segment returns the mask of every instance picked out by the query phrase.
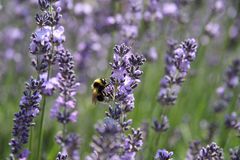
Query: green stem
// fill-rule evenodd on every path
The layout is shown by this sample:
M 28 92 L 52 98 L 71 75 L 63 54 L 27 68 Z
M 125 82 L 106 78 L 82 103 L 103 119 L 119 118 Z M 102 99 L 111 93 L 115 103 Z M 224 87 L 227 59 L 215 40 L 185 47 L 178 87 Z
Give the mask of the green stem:
M 43 98 L 42 109 L 40 123 L 39 136 L 38 143 L 37 158 L 39 160 L 41 160 L 42 144 L 43 138 L 43 134 L 44 118 L 45 112 L 46 100 L 47 98 L 44 94 Z M 50 64 L 48 64 L 47 78 L 47 82 L 49 80 L 50 72 Z
M 66 124 L 67 123 L 63 122 L 63 132 L 62 130 L 63 141 L 65 141 L 65 139 L 67 132 L 66 128 Z M 63 112 L 65 113 L 63 113 L 65 117 L 67 113 L 66 114 L 67 110 L 66 109 L 67 107 L 65 102 L 64 105 L 64 111 Z M 64 101 L 67 102 L 67 98 L 65 94 L 64 97 Z M 64 149 L 62 148 L 61 148 L 62 150 Z M 61 147 L 63 147 L 62 145 Z M 65 144 L 64 143 L 64 145 L 65 145 Z
M 29 146 L 29 151 L 32 151 L 33 150 L 32 146 L 33 140 L 33 132 L 34 134 L 33 129 L 32 127 L 35 125 L 35 122 L 33 122 L 33 126 L 31 126 L 30 129 L 30 133 L 29 137 L 30 136 L 29 140 L 29 144 L 28 148 Z M 38 68 L 37 69 L 37 80 L 40 80 L 40 74 Z M 36 56 L 37 64 L 37 68 L 39 65 L 39 55 Z M 30 160 L 32 155 L 33 156 L 31 153 L 29 156 L 29 158 Z
M 47 97 L 44 95 L 43 94 L 43 98 L 42 109 L 40 123 L 39 136 L 38 143 L 37 156 L 37 160 L 41 160 L 42 147 L 43 137 L 43 133 L 44 119 L 45 111 L 46 101 Z M 47 81 L 48 81 L 50 77 L 51 67 L 50 68 L 51 62 L 48 63 L 47 77 Z M 49 11 L 51 14 L 51 15 L 53 19 L 52 1 L 50 0 L 50 4 Z M 54 52 L 54 44 L 52 44 L 51 53 L 53 56 Z M 53 40 L 53 26 L 51 26 L 51 32 L 52 32 L 51 34 Z
M 44 120 L 45 107 L 46 103 L 46 98 L 44 95 L 43 100 L 43 102 L 41 115 L 40 124 L 39 135 L 38 144 L 37 159 L 40 160 L 41 160 L 41 150 L 42 146 L 43 134 L 43 128 L 44 122 L 43 124 Z
M 37 155 L 37 159 L 40 160 L 41 158 L 42 147 L 43 135 L 44 118 L 45 112 L 46 100 L 47 98 L 44 94 L 43 97 L 42 109 L 40 121 L 39 135 L 38 144 Z M 51 68 L 50 67 L 50 63 L 48 66 L 47 77 L 47 81 L 48 81 L 50 76 L 50 72 Z
M 229 134 L 232 129 L 231 128 L 227 128 L 225 125 L 225 121 L 223 121 L 221 126 L 219 140 L 220 141 L 219 144 L 222 148 L 225 148 L 226 144 L 228 140 Z M 235 88 L 233 92 L 234 93 L 233 97 L 234 96 L 232 100 L 230 105 L 228 107 L 227 114 L 231 114 L 234 110 L 235 108 L 238 96 L 239 91 L 238 93 L 239 88 Z
M 149 154 L 148 158 L 149 157 L 153 154 L 155 146 L 156 147 L 158 147 L 159 142 L 161 135 L 163 132 L 160 131 L 160 132 L 153 131 L 153 135 L 154 133 L 153 137 L 156 137 L 154 138 L 153 138 L 150 144 L 149 149 Z M 166 107 L 169 107 L 167 106 L 161 106 L 164 108 L 160 108 L 162 109 L 158 112 L 157 118 L 158 117 L 162 118 L 166 113 L 167 115 L 167 111 L 168 111 Z M 162 123 L 162 119 L 161 118 L 160 123 Z M 150 116 L 153 117 L 153 114 Z M 152 136 L 148 136 L 151 137 L 152 137 Z M 155 106 L 154 108 L 156 108 Z M 157 136 L 154 136 L 155 135 Z
M 28 149 L 29 147 L 29 151 L 32 151 L 32 144 L 33 134 L 33 130 L 31 126 L 30 129 L 30 133 L 29 144 Z M 29 159 L 31 159 L 31 153 L 29 156 Z

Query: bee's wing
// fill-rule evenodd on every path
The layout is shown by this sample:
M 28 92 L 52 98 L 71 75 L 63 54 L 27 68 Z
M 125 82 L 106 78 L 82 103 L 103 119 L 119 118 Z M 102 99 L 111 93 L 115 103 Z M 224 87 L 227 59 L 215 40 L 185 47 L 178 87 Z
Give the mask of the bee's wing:
M 98 93 L 96 89 L 93 89 L 92 96 L 92 103 L 96 104 L 97 100 L 97 97 Z

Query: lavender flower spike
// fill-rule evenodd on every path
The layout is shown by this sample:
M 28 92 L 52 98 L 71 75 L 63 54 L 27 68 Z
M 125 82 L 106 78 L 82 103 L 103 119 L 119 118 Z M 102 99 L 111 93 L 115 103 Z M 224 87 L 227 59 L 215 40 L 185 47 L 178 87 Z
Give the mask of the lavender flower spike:
M 93 138 L 93 142 L 91 143 L 91 147 L 93 150 L 93 151 L 90 155 L 86 157 L 86 160 L 104 160 L 109 159 L 113 160 L 115 158 L 118 160 L 120 160 L 120 156 L 118 154 L 122 149 L 123 148 L 122 141 L 123 140 L 121 136 L 121 127 L 114 119 L 110 118 L 106 118 L 104 121 L 96 125 L 96 129 L 98 133 L 98 136 L 94 136 Z
M 135 158 L 136 152 L 140 150 L 143 144 L 143 138 L 142 133 L 140 129 L 134 130 L 136 129 L 132 129 L 132 134 L 129 134 L 127 138 L 125 138 L 124 153 L 121 157 L 121 160 L 135 160 Z
M 76 122 L 78 113 L 77 112 L 75 107 L 76 105 L 76 99 L 73 97 L 76 95 L 78 86 L 79 86 L 79 83 L 76 83 L 76 77 L 73 68 L 74 67 L 73 58 L 70 52 L 66 51 L 64 49 L 58 52 L 59 57 L 58 59 L 59 65 L 59 72 L 57 77 L 58 79 L 58 83 L 57 88 L 59 89 L 60 93 L 60 94 L 51 110 L 51 117 L 53 118 L 57 118 L 58 121 L 63 124 L 66 124 L 70 122 Z
M 224 160 L 223 154 L 223 150 L 215 143 L 214 142 L 212 143 L 211 144 L 206 146 L 207 147 L 202 147 L 202 148 L 199 152 L 199 154 L 197 158 L 197 160 L 215 159 L 218 160 Z
M 237 148 L 232 148 L 229 150 L 230 154 L 230 159 L 233 160 L 240 160 L 240 147 L 235 147 Z
M 168 117 L 164 115 L 163 115 L 160 123 L 159 121 L 155 119 L 154 121 L 153 119 L 153 126 L 152 127 L 155 131 L 160 133 L 163 132 L 167 131 L 169 127 Z
M 24 145 L 28 143 L 28 142 L 30 127 L 34 125 L 34 119 L 39 113 L 39 105 L 42 98 L 41 94 L 40 93 L 43 83 L 43 81 L 41 80 L 36 80 L 32 78 L 26 84 L 26 89 L 25 89 L 23 97 L 21 98 L 19 108 L 20 106 L 20 111 L 15 114 L 13 131 L 12 133 L 13 137 L 10 142 L 9 144 L 11 147 L 11 157 L 14 157 L 18 159 L 25 158 L 27 158 L 30 153 L 31 152 L 26 149 L 24 149 Z
M 60 152 L 59 152 L 56 158 L 56 160 L 67 160 L 67 155 L 63 154 Z
M 156 154 L 154 159 L 157 160 L 171 160 L 172 155 L 173 157 L 173 152 L 168 152 L 167 150 L 163 149 L 159 149 Z
M 111 95 L 114 95 L 114 99 L 115 103 L 120 105 L 121 110 L 125 113 L 132 111 L 134 107 L 134 98 L 133 94 L 134 90 L 138 85 L 141 81 L 140 82 L 140 78 L 143 72 L 140 68 L 144 63 L 145 62 L 145 58 L 144 57 L 140 55 L 134 54 L 130 52 L 130 48 L 124 44 L 119 45 L 115 46 L 114 51 L 113 63 L 110 64 L 112 68 L 112 73 L 110 77 L 110 84 L 108 88 L 107 87 L 106 92 L 111 100 Z M 115 91 L 113 89 L 115 85 L 117 87 Z
M 189 148 L 187 152 L 186 159 L 187 160 L 193 160 L 197 159 L 198 154 L 201 148 L 201 144 L 200 141 L 193 141 L 192 143 L 191 141 Z
M 41 62 L 45 62 L 46 60 L 48 66 L 42 65 L 42 68 L 46 67 L 49 71 L 49 65 L 53 64 L 58 63 L 58 67 L 59 71 L 56 77 L 49 79 L 42 93 L 46 95 L 53 95 L 53 90 L 58 89 L 59 95 L 50 111 L 51 118 L 56 118 L 58 122 L 62 124 L 63 126 L 62 132 L 56 136 L 57 143 L 59 143 L 61 147 L 61 152 L 68 156 L 69 159 L 75 160 L 79 160 L 79 154 L 78 152 L 80 140 L 79 136 L 73 133 L 68 133 L 67 130 L 66 124 L 77 121 L 78 112 L 76 109 L 76 101 L 75 97 L 79 85 L 76 81 L 73 58 L 70 52 L 65 49 L 63 43 L 65 40 L 64 27 L 60 25 L 61 13 L 61 7 L 57 7 L 57 0 L 52 1 L 46 0 L 39 0 L 40 7 L 43 12 L 37 15 L 36 18 L 37 23 L 40 27 L 34 35 L 32 36 L 33 40 L 30 46 L 30 50 L 32 54 L 38 54 L 47 53 L 42 57 L 44 58 Z M 60 159 L 66 159 L 64 155 L 57 158 Z
M 176 103 L 176 101 L 179 91 L 180 93 L 181 86 L 187 75 L 188 71 L 189 71 L 191 62 L 195 60 L 196 56 L 197 48 L 197 44 L 196 40 L 192 38 L 193 39 L 187 39 L 180 44 L 178 44 L 175 42 L 169 42 L 169 51 L 168 51 L 165 59 L 166 65 L 165 70 L 165 74 L 160 83 L 160 90 L 158 96 L 158 100 L 161 104 L 166 105 L 172 105 Z
M 236 112 L 232 112 L 230 115 L 226 115 L 225 118 L 225 124 L 227 128 L 231 128 L 236 130 L 236 132 L 237 130 L 239 134 L 240 132 L 240 119 Z
M 58 52 L 59 72 L 57 76 L 58 82 L 57 86 L 55 86 L 59 89 L 60 93 L 53 106 L 51 109 L 51 117 L 57 119 L 59 123 L 63 124 L 63 129 L 62 133 L 58 134 L 56 137 L 57 142 L 61 147 L 62 151 L 67 154 L 70 159 L 75 160 L 79 160 L 80 158 L 78 151 L 80 143 L 80 139 L 78 135 L 71 133 L 67 134 L 66 125 L 67 124 L 71 122 L 76 122 L 77 120 L 78 112 L 76 109 L 76 100 L 74 96 L 76 95 L 78 86 L 80 85 L 76 81 L 76 77 L 73 69 L 74 67 L 73 58 L 70 52 L 66 51 L 63 49 L 59 51 Z
M 240 59 L 234 59 L 231 64 L 232 65 L 228 66 L 225 72 L 224 79 L 224 83 L 219 87 L 218 87 L 216 91 L 217 95 L 217 99 L 213 106 L 215 112 L 221 112 L 225 110 L 228 106 L 231 101 L 232 97 L 233 99 L 234 92 L 233 94 L 233 89 L 237 87 L 239 83 L 240 65 Z

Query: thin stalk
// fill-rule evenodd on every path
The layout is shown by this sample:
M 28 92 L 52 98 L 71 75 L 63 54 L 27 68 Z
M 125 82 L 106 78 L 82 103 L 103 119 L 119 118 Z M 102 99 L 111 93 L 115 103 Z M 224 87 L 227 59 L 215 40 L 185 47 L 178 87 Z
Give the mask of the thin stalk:
M 225 122 L 224 120 L 221 126 L 219 140 L 220 142 L 219 143 L 222 148 L 225 148 L 226 144 L 228 140 L 229 134 L 232 129 L 231 128 L 227 128 L 225 124 Z M 234 111 L 236 104 L 238 96 L 238 92 L 239 94 L 238 89 L 240 88 L 236 88 L 235 90 L 234 88 L 234 93 L 232 101 L 230 105 L 231 106 L 228 106 L 227 114 L 231 114 Z
M 43 125 L 44 125 L 43 123 L 45 110 L 46 100 L 46 96 L 44 96 L 43 99 L 42 109 L 40 123 L 39 136 L 38 143 L 37 158 L 39 160 L 41 160 L 41 150 L 42 146 L 43 134 Z
M 42 109 L 40 123 L 39 136 L 38 143 L 37 158 L 39 160 L 41 159 L 42 146 L 43 136 L 43 132 L 44 118 L 45 112 L 46 102 L 47 98 L 46 95 L 43 95 L 43 98 Z M 48 65 L 47 78 L 47 82 L 49 79 L 51 70 L 50 63 Z M 52 50 L 53 52 L 53 49 Z
M 45 111 L 46 101 L 47 97 L 44 95 L 43 94 L 43 98 L 42 109 L 40 123 L 39 136 L 38 143 L 37 156 L 37 160 L 41 160 L 42 145 L 43 139 L 43 133 L 44 119 Z M 51 69 L 51 64 L 49 61 L 48 65 L 47 76 L 47 81 L 49 80 Z M 49 11 L 50 12 L 52 17 L 53 17 L 52 11 L 53 13 L 52 6 L 52 1 L 50 0 L 50 4 Z M 54 44 L 52 44 L 51 53 L 53 56 L 54 52 Z M 51 32 L 52 32 L 51 34 L 53 40 L 53 27 L 51 24 Z
M 66 122 L 64 122 L 63 125 L 63 132 L 62 130 L 63 141 L 65 141 L 67 131 L 66 128 Z M 64 114 L 64 118 L 65 117 L 67 113 L 66 112 L 66 107 L 67 107 L 65 102 L 64 104 L 64 112 L 63 110 Z M 64 96 L 64 100 L 66 103 L 67 100 L 67 98 L 65 94 Z M 63 145 L 61 149 L 63 150 Z M 64 143 L 64 145 L 65 145 L 65 144 Z
M 38 143 L 37 158 L 39 160 L 41 160 L 42 144 L 43 138 L 43 134 L 44 118 L 45 112 L 46 100 L 47 98 L 44 94 L 43 98 L 42 109 L 40 123 L 39 136 Z M 50 63 L 48 66 L 47 81 L 49 80 L 50 70 Z
M 154 135 L 152 135 L 156 138 L 153 138 L 150 144 L 149 149 L 149 156 L 147 157 L 150 157 L 154 151 L 154 148 L 157 147 L 158 147 L 159 142 L 161 135 L 163 132 L 159 131 L 161 132 L 156 132 L 155 130 L 153 131 Z M 157 116 L 158 117 L 162 118 L 163 115 L 167 114 L 167 110 L 168 111 L 166 107 L 167 106 L 161 106 L 163 107 L 159 112 Z M 153 113 L 151 116 L 153 117 Z M 160 123 L 162 122 L 161 120 Z
M 32 144 L 33 134 L 33 130 L 31 126 L 30 128 L 30 135 L 29 142 L 29 146 L 28 147 L 30 152 L 32 149 Z M 31 155 L 30 153 L 29 158 L 30 159 L 32 158 L 30 157 Z
M 29 151 L 30 151 L 34 150 L 32 149 L 33 137 L 33 132 L 34 134 L 33 129 L 32 127 L 35 125 L 35 122 L 33 122 L 33 126 L 31 126 L 30 129 L 30 133 L 29 137 L 30 135 L 29 142 L 29 147 L 28 145 Z M 37 80 L 40 80 L 40 74 L 38 68 L 37 69 Z M 37 66 L 39 66 L 39 55 L 37 55 L 36 58 L 37 62 Z M 29 156 L 29 159 L 31 159 L 31 153 Z

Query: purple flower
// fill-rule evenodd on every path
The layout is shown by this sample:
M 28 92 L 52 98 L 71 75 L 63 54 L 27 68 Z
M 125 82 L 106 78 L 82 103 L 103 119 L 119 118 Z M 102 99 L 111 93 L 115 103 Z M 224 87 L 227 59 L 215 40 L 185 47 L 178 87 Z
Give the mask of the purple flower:
M 79 73 L 81 73 L 79 76 L 80 80 L 86 83 L 89 78 L 93 78 L 94 77 L 101 72 L 106 69 L 107 65 L 108 48 L 111 41 L 110 42 L 110 37 L 106 36 L 99 35 L 94 31 L 93 31 L 89 25 L 90 24 L 83 24 L 83 25 L 79 34 L 80 39 L 79 37 L 80 42 L 78 45 L 77 52 L 72 55 L 74 55 L 74 59 L 76 62 L 76 66 Z
M 90 4 L 78 2 L 78 4 L 77 2 L 74 6 L 74 11 L 75 15 L 80 16 L 86 16 L 92 13 L 93 11 L 93 9 L 91 5 Z
M 173 155 L 173 152 L 168 152 L 167 150 L 163 149 L 159 149 L 156 154 L 155 156 L 155 160 L 170 160 Z
M 135 159 L 135 156 L 136 152 L 140 150 L 143 144 L 143 143 L 142 139 L 143 141 L 142 131 L 140 129 L 134 130 L 136 129 L 132 129 L 132 133 L 128 135 L 128 137 L 123 141 L 125 141 L 124 146 L 124 153 L 121 157 L 126 159 L 127 157 L 130 158 L 131 156 L 131 159 Z
M 41 9 L 41 13 L 37 14 L 35 18 L 37 24 L 39 28 L 35 32 L 32 36 L 32 40 L 30 46 L 30 53 L 36 56 L 36 58 L 32 63 L 38 72 L 39 76 L 44 78 L 46 80 L 42 89 L 41 93 L 45 95 L 52 95 L 54 90 L 58 90 L 59 94 L 51 110 L 51 117 L 56 119 L 64 126 L 63 129 L 62 135 L 59 135 L 57 140 L 60 145 L 63 152 L 71 159 L 78 160 L 79 158 L 78 152 L 79 146 L 78 136 L 74 134 L 67 134 L 67 130 L 65 125 L 70 122 L 76 122 L 77 120 L 78 111 L 76 109 L 76 101 L 75 97 L 79 85 L 76 81 L 73 58 L 70 52 L 66 51 L 62 43 L 65 42 L 64 27 L 59 24 L 60 20 L 63 16 L 59 13 L 62 11 L 61 7 L 58 7 L 57 0 L 53 1 L 45 0 L 39 0 L 38 3 Z M 49 74 L 50 66 L 58 63 L 58 72 L 56 77 L 50 79 Z M 58 159 L 66 159 L 66 156 L 59 156 Z
M 12 133 L 13 138 L 11 140 L 9 144 L 11 147 L 11 152 L 15 158 L 27 158 L 30 152 L 28 150 L 24 149 L 24 145 L 28 143 L 28 142 L 30 127 L 33 126 L 34 119 L 39 113 L 39 105 L 42 98 L 40 92 L 43 84 L 43 80 L 39 80 L 39 81 L 32 78 L 26 84 L 26 88 L 23 94 L 24 94 L 20 101 L 20 111 L 15 114 L 14 123 L 14 125 Z
M 116 158 L 117 157 L 119 158 L 118 154 L 123 148 L 123 144 L 122 146 L 123 140 L 123 138 L 121 132 L 121 127 L 114 119 L 110 118 L 106 118 L 104 121 L 98 124 L 97 123 L 96 129 L 98 133 L 98 136 L 94 136 L 92 141 L 91 146 L 93 150 L 93 153 L 92 153 L 85 159 L 90 160 L 96 160 L 100 159 L 101 160 L 106 159 L 110 159 L 114 157 Z
M 190 145 L 187 153 L 186 160 L 193 160 L 197 159 L 198 154 L 201 148 L 201 144 L 200 141 L 193 141 Z
M 59 152 L 56 158 L 56 160 L 67 160 L 67 155 L 65 154 L 61 154 L 63 153 Z
M 232 148 L 229 150 L 230 154 L 230 159 L 233 160 L 239 160 L 240 158 L 240 148 L 238 147 L 234 148 Z
M 57 8 L 50 4 L 50 1 L 46 0 L 39 0 L 38 3 L 40 7 L 41 11 L 41 13 L 37 14 L 35 18 L 38 27 L 31 37 L 31 42 L 29 48 L 29 52 L 35 56 L 36 56 L 36 58 L 32 60 L 32 64 L 39 74 L 41 74 L 47 72 L 49 67 L 55 63 L 57 56 L 56 58 L 56 53 L 55 53 L 65 40 L 64 31 L 64 27 L 62 27 L 59 23 L 59 21 L 62 17 L 60 13 L 61 9 L 60 7 Z
M 220 112 L 226 109 L 230 102 L 233 96 L 233 89 L 237 87 L 239 83 L 240 64 L 240 59 L 235 59 L 231 62 L 233 63 L 226 69 L 224 77 L 224 82 L 221 86 L 217 88 L 216 92 L 218 97 L 216 102 L 215 102 L 213 107 L 215 112 Z
M 237 116 L 236 112 L 231 113 L 230 115 L 226 115 L 225 118 L 225 124 L 227 128 L 231 128 L 237 130 L 240 134 L 240 121 L 238 116 Z
M 218 23 L 214 23 L 210 22 L 205 26 L 205 32 L 210 38 L 214 38 L 219 36 L 220 34 L 220 25 Z
M 156 47 L 153 47 L 153 46 L 149 48 L 149 50 L 146 55 L 147 60 L 151 62 L 156 62 L 158 59 L 158 53 Z
M 163 3 L 162 10 L 163 15 L 171 17 L 177 17 L 179 13 L 178 14 L 179 10 L 176 4 L 175 3 L 165 2 L 167 3 Z
M 76 79 L 75 74 L 73 68 L 74 64 L 73 63 L 73 58 L 70 52 L 63 50 L 57 54 L 59 54 L 59 60 L 58 58 L 59 66 L 59 73 L 57 76 L 58 82 L 56 88 L 58 88 L 60 92 L 60 94 L 56 101 L 51 110 L 51 117 L 53 118 L 57 118 L 57 120 L 61 123 L 65 124 L 69 122 L 76 122 L 77 114 L 76 107 L 76 99 L 73 97 L 76 95 L 79 84 L 80 83 L 76 83 Z
M 161 104 L 166 105 L 172 105 L 176 103 L 176 100 L 182 84 L 185 79 L 190 68 L 190 66 L 191 62 L 195 60 L 196 56 L 197 48 L 197 44 L 195 39 L 188 39 L 179 44 L 178 44 L 174 42 L 169 42 L 169 51 L 168 51 L 165 59 L 166 65 L 165 70 L 165 74 L 164 76 L 160 82 L 160 90 L 158 96 L 158 100 Z
M 108 86 L 105 90 L 105 92 L 109 99 L 113 101 L 115 103 L 116 107 L 115 109 L 111 109 L 111 110 L 115 110 L 116 109 L 120 115 L 116 115 L 116 116 L 111 113 L 107 114 L 112 118 L 120 118 L 122 115 L 132 111 L 134 108 L 134 103 L 135 99 L 133 94 L 134 90 L 138 85 L 141 81 L 140 82 L 140 78 L 143 72 L 139 68 L 144 64 L 145 60 L 144 56 L 134 54 L 130 52 L 130 48 L 125 45 L 126 44 L 121 44 L 114 47 L 113 63 L 110 63 L 110 64 L 112 68 L 112 72 L 110 78 L 110 82 Z M 128 125 L 131 124 L 126 118 L 122 123 L 121 125 L 126 127 L 125 129 L 129 128 Z
M 57 134 L 55 138 L 57 143 L 62 147 L 62 155 L 64 155 L 72 159 L 73 160 L 79 160 L 80 158 L 79 151 L 78 151 L 80 147 L 80 138 L 77 134 L 73 133 L 68 133 L 67 135 L 63 136 L 62 133 L 58 133 L 60 134 Z
M 145 10 L 143 15 L 144 19 L 144 21 L 148 22 L 151 21 L 161 21 L 164 17 L 163 18 L 163 13 L 162 13 L 160 5 L 159 6 L 158 0 L 149 0 L 148 3 L 147 9 Z
M 219 0 L 215 1 L 214 5 L 213 10 L 215 13 L 219 13 L 223 12 L 225 8 L 225 4 L 223 0 Z
M 163 132 L 167 131 L 168 127 L 169 129 L 169 124 L 167 116 L 163 115 L 162 118 L 161 122 L 159 122 L 156 120 L 153 121 L 153 127 L 152 128 L 157 132 Z
M 140 21 L 142 18 L 142 13 L 141 13 L 143 6 L 143 2 L 140 0 L 131 0 L 128 2 L 129 4 L 126 12 L 124 13 L 122 22 L 120 26 L 120 32 L 123 38 L 123 41 L 127 43 L 130 41 L 135 39 L 138 35 L 139 25 L 141 21 Z
M 47 78 L 44 84 L 44 88 L 42 88 L 42 93 L 43 95 L 52 96 L 53 95 L 56 88 L 56 86 L 60 85 L 58 83 L 58 81 L 56 77 L 52 77 L 54 78 L 50 78 L 47 82 Z
M 213 159 L 222 160 L 224 159 L 223 155 L 223 151 L 217 144 L 213 142 L 214 143 L 210 143 L 212 144 L 205 146 L 207 147 L 202 147 L 200 151 L 199 152 L 199 156 L 198 154 L 197 160 Z
M 125 153 L 122 157 L 121 155 L 120 160 L 135 160 L 135 158 L 136 152 L 129 152 Z

